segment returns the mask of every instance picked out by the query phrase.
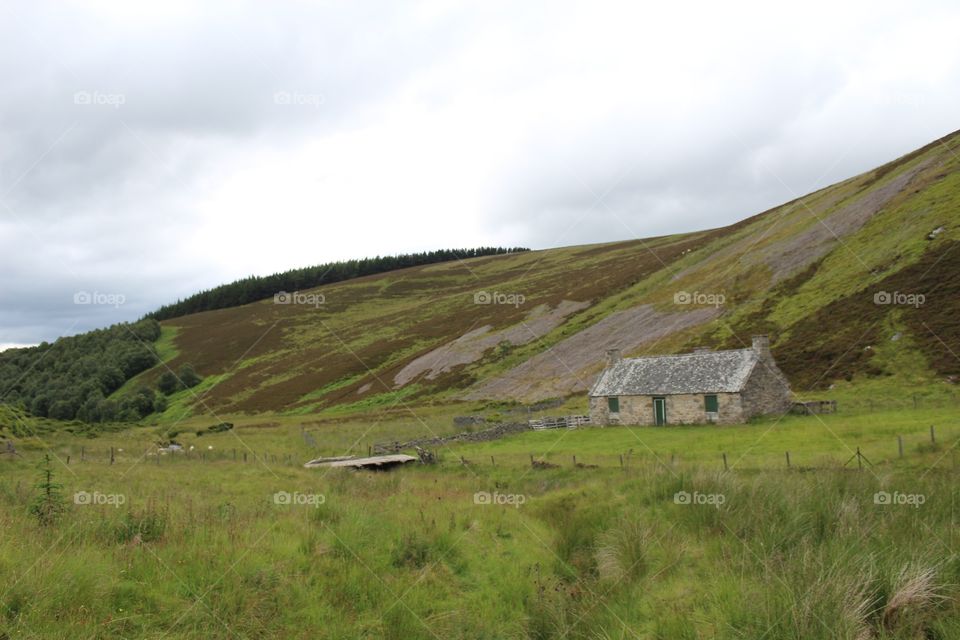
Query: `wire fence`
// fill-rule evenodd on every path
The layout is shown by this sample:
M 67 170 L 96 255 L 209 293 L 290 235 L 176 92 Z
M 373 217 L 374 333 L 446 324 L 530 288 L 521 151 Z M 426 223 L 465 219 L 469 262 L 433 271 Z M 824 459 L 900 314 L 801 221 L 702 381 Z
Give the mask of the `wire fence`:
M 865 469 L 880 464 L 934 459 L 937 465 L 957 468 L 960 456 L 957 451 L 958 435 L 932 425 L 928 429 L 883 438 L 863 439 L 859 445 L 852 439 L 828 451 L 811 446 L 777 451 L 750 446 L 719 448 L 715 451 L 657 450 L 641 445 L 621 452 L 585 451 L 507 451 L 482 453 L 466 448 L 442 446 L 434 449 L 439 465 L 446 467 L 525 469 L 625 469 L 658 466 L 668 469 L 695 468 L 732 471 L 761 470 Z M 161 450 L 154 447 L 139 451 L 128 448 L 78 445 L 52 449 L 57 459 L 65 465 L 125 466 L 148 465 L 163 467 L 204 464 L 301 467 L 319 454 L 312 448 L 276 451 L 241 448 Z M 46 452 L 39 448 L 23 451 L 1 452 L 0 459 L 17 457 L 37 461 Z M 371 454 L 368 450 L 356 452 L 357 457 Z

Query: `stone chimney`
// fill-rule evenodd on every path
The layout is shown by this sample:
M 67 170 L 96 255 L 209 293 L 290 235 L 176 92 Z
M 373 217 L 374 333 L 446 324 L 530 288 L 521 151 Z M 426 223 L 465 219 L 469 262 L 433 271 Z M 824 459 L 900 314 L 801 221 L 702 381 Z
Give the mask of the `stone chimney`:
M 606 352 L 606 365 L 609 367 L 614 365 L 621 360 L 621 351 L 618 349 L 608 349 Z
M 762 356 L 771 356 L 769 343 L 769 339 L 767 335 L 754 335 L 752 338 L 752 349 Z

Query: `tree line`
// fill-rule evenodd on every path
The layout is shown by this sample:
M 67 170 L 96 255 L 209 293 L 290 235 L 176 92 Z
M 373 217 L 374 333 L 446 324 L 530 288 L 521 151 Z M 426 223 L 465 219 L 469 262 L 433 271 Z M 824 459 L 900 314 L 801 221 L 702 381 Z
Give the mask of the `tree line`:
M 0 401 L 18 406 L 35 416 L 64 420 L 79 420 L 90 423 L 137 420 L 161 408 L 166 398 L 146 388 L 121 399 L 110 399 L 111 395 L 136 375 L 156 365 L 158 361 L 153 345 L 160 335 L 160 325 L 156 320 L 146 319 L 135 323 L 124 323 L 28 348 L 12 349 L 0 353 L 0 389 L 4 394 Z
M 280 292 L 291 292 L 409 267 L 425 265 L 477 257 L 529 251 L 528 248 L 481 247 L 470 249 L 449 249 L 333 262 L 277 273 L 267 276 L 252 276 L 197 293 L 171 304 L 163 306 L 145 317 L 156 320 L 165 320 L 195 313 L 238 306 L 269 298 Z

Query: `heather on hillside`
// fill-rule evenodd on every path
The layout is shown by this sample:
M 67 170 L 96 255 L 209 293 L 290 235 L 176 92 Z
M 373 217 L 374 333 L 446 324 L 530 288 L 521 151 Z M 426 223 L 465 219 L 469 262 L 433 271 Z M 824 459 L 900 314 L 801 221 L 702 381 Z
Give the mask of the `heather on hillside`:
M 291 292 L 405 268 L 485 256 L 530 251 L 526 248 L 481 247 L 469 249 L 452 249 L 332 262 L 287 271 L 266 276 L 251 276 L 195 294 L 163 307 L 147 315 L 157 320 L 164 320 L 200 312 L 237 306 L 268 298 L 280 292 Z

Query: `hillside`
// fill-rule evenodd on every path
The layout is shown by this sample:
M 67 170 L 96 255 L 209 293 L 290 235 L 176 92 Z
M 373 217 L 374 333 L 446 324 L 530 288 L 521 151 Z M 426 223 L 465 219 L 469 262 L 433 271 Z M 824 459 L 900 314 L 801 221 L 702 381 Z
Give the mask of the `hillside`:
M 701 344 L 728 348 L 748 343 L 751 332 L 770 333 L 774 351 L 797 391 L 821 389 L 839 381 L 890 376 L 928 382 L 960 375 L 960 363 L 949 347 L 959 339 L 956 272 L 960 271 L 960 219 L 960 135 L 955 133 L 883 166 L 724 228 L 681 235 L 490 257 L 406 269 L 309 290 L 292 304 L 276 304 L 271 300 L 164 321 L 164 333 L 173 335 L 178 354 L 166 366 L 190 362 L 206 377 L 204 407 L 219 412 L 311 412 L 337 406 L 345 409 L 395 405 L 402 400 L 510 400 L 526 402 L 584 392 L 601 366 L 604 349 L 618 347 L 628 355 L 677 351 Z M 148 381 L 164 368 L 143 374 Z
M 885 165 L 724 228 L 679 235 L 485 257 L 408 268 L 309 289 L 278 302 L 271 298 L 255 303 L 163 320 L 164 363 L 138 375 L 117 392 L 120 397 L 141 385 L 155 385 L 161 373 L 191 363 L 205 380 L 196 390 L 175 395 L 164 418 L 178 419 L 187 411 L 305 413 L 402 406 L 407 401 L 529 402 L 584 393 L 599 370 L 606 348 L 619 348 L 627 355 L 681 351 L 699 345 L 734 348 L 749 343 L 751 333 L 770 333 L 774 353 L 797 391 L 817 391 L 838 384 L 894 380 L 903 385 L 953 383 L 960 374 L 960 330 L 957 275 L 960 268 L 960 134 L 954 133 Z

